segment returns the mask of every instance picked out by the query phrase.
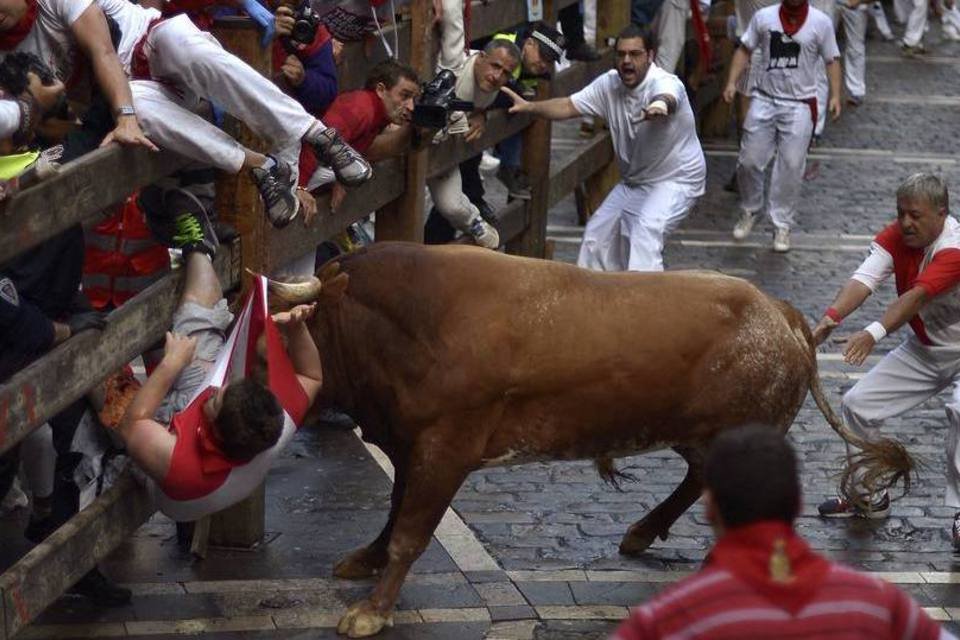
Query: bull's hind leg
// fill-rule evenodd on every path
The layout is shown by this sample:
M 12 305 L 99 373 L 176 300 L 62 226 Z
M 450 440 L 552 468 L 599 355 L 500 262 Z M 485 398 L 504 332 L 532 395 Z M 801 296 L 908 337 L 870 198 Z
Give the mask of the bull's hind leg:
M 638 555 L 644 552 L 654 541 L 657 536 L 665 540 L 673 523 L 698 499 L 702 491 L 702 472 L 704 453 L 702 449 L 677 448 L 673 449 L 684 458 L 688 465 L 688 470 L 682 482 L 671 494 L 668 498 L 658 505 L 641 520 L 631 525 L 621 542 L 619 552 L 626 555 Z
M 406 487 L 407 465 L 406 452 L 389 456 L 394 467 L 394 480 L 391 495 L 391 506 L 387 522 L 382 531 L 374 541 L 368 545 L 355 550 L 342 559 L 333 569 L 334 577 L 349 579 L 359 579 L 378 575 L 388 562 L 388 545 Z
M 471 432 L 465 425 L 459 424 L 460 429 L 436 429 L 441 434 L 445 431 L 453 435 L 437 437 L 435 432 L 422 439 L 414 448 L 408 460 L 406 483 L 387 546 L 388 561 L 370 598 L 352 604 L 338 624 L 338 632 L 353 638 L 374 635 L 387 625 L 392 624 L 392 613 L 401 587 L 412 564 L 425 550 L 436 527 L 467 474 L 479 465 L 480 455 L 470 455 L 470 443 L 463 443 L 463 434 Z

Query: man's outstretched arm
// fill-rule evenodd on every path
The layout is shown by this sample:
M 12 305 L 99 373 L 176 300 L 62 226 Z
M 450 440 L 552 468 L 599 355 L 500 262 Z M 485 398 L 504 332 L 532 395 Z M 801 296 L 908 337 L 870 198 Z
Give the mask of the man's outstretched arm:
M 275 323 L 284 329 L 288 340 L 287 351 L 297 374 L 298 379 L 308 398 L 309 403 L 312 403 L 321 389 L 323 376 L 320 355 L 315 343 L 307 328 L 305 321 L 313 316 L 317 303 L 307 305 L 299 305 L 286 312 L 277 313 L 272 316 Z
M 542 101 L 527 101 L 515 92 L 507 87 L 502 87 L 500 91 L 504 93 L 514 102 L 513 106 L 509 109 L 509 113 L 528 113 L 535 116 L 553 120 L 563 120 L 583 115 L 578 111 L 573 102 L 569 97 L 556 98 Z

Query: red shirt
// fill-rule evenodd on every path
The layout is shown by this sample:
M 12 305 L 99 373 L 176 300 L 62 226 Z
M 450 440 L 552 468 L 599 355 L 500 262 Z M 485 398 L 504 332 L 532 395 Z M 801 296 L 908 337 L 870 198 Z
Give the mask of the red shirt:
M 733 530 L 724 535 L 713 550 L 704 570 L 679 582 L 649 602 L 633 610 L 610 640 L 644 640 L 671 637 L 703 640 L 738 639 L 829 638 L 833 640 L 938 640 L 941 628 L 909 596 L 891 584 L 828 561 L 811 550 L 784 522 L 763 522 Z

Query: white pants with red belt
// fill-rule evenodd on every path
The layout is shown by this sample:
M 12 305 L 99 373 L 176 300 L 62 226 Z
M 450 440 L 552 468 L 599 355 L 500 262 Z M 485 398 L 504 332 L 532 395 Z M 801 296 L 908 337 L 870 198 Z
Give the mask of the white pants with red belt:
M 960 418 L 960 347 L 929 347 L 921 344 L 914 334 L 873 367 L 857 384 L 844 395 L 842 402 L 843 421 L 860 436 L 870 440 L 878 438 L 878 430 L 884 420 L 904 413 L 934 396 L 949 386 L 953 386 L 952 397 L 945 407 L 948 426 L 946 445 L 946 505 L 960 510 Z
M 629 186 L 621 182 L 614 187 L 586 225 L 577 263 L 581 267 L 603 271 L 663 271 L 662 253 L 665 236 L 675 229 L 686 216 L 704 190 L 703 184 L 688 184 L 670 181 L 649 184 Z
M 266 139 L 275 153 L 296 168 L 301 138 L 315 121 L 294 99 L 284 93 L 272 82 L 235 56 L 226 51 L 211 34 L 200 31 L 185 14 L 158 23 L 148 34 L 144 48 L 153 80 L 135 80 L 130 83 L 138 118 L 145 132 L 158 146 L 233 173 L 239 172 L 244 160 L 244 148 L 230 136 L 197 114 L 202 98 L 215 103 L 248 126 L 258 135 Z
M 769 191 L 768 213 L 775 227 L 788 230 L 793 226 L 804 173 L 808 147 L 813 129 L 810 107 L 805 102 L 772 98 L 755 91 L 743 127 L 737 170 L 741 207 L 747 213 L 756 214 L 764 208 L 765 171 L 771 160 L 774 160 Z

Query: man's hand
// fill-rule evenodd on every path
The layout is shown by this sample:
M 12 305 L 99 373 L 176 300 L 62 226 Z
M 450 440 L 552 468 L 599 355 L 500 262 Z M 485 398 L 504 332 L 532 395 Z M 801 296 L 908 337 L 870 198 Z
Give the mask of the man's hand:
M 832 96 L 829 101 L 829 111 L 831 115 L 831 120 L 834 121 L 838 120 L 841 114 L 841 101 L 839 96 Z
M 463 139 L 467 142 L 472 142 L 481 138 L 485 131 L 486 117 L 485 113 L 481 112 L 475 112 L 468 115 L 469 128 Z
M 284 77 L 291 87 L 295 88 L 301 86 L 305 78 L 305 70 L 303 65 L 299 58 L 292 54 L 287 56 L 281 67 L 281 71 Z
M 668 116 L 668 105 L 662 100 L 655 100 L 650 103 L 644 111 L 644 119 L 650 120 L 648 119 L 662 118 Z
M 828 316 L 824 316 L 815 327 L 812 333 L 813 333 L 814 345 L 820 345 L 825 340 L 838 325 L 838 323 Z
M 66 324 L 69 328 L 70 332 L 70 336 L 74 336 L 84 331 L 91 330 L 100 330 L 104 329 L 107 323 L 107 314 L 95 311 L 83 311 L 85 312 L 76 313 L 72 315 L 67 319 Z
M 59 107 L 62 97 L 65 92 L 65 85 L 57 79 L 52 85 L 45 86 L 37 74 L 31 71 L 27 73 L 28 85 L 28 91 L 36 101 L 41 113 L 46 114 Z
M 533 105 L 507 86 L 503 87 L 501 87 L 500 91 L 506 94 L 513 102 L 513 106 L 509 108 L 508 113 L 523 113 L 532 111 Z
M 293 9 L 285 5 L 281 5 L 277 9 L 274 15 L 274 28 L 276 37 L 287 37 L 291 35 L 295 22 Z
M 334 60 L 335 65 L 339 66 L 342 61 L 344 53 L 344 43 L 336 38 L 331 38 L 332 56 Z
M 737 92 L 735 83 L 728 83 L 725 87 L 722 94 L 722 98 L 726 104 L 732 104 L 735 98 Z
M 163 360 L 173 367 L 178 371 L 183 369 L 192 361 L 195 351 L 197 343 L 197 338 L 185 336 L 168 331 L 166 337 Z
M 138 122 L 135 116 L 122 116 L 117 119 L 116 127 L 101 142 L 100 147 L 106 146 L 113 142 L 128 146 L 143 146 L 152 151 L 159 151 L 158 147 L 151 142 L 142 131 Z
M 317 204 L 315 199 L 311 193 L 305 189 L 297 187 L 296 192 L 296 197 L 298 198 L 303 215 L 303 223 L 305 227 L 309 227 L 315 219 L 317 214 Z
M 285 312 L 279 312 L 272 315 L 272 319 L 277 325 L 284 326 L 290 326 L 300 324 L 314 315 L 317 303 L 298 305 Z
M 865 330 L 861 330 L 849 337 L 846 341 L 846 347 L 843 353 L 844 359 L 846 363 L 856 366 L 860 366 L 871 352 L 875 345 L 875 341 L 872 335 Z
M 330 206 L 331 212 L 335 212 L 343 201 L 347 194 L 346 188 L 338 182 L 334 182 L 331 191 Z

